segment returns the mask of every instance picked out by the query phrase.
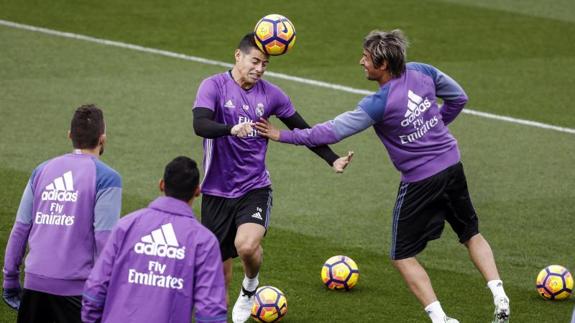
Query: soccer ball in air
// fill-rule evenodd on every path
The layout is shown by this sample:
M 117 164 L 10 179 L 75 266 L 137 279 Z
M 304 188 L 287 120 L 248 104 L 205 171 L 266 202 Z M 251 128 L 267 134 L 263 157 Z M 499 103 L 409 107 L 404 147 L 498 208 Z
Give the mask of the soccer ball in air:
M 565 267 L 558 265 L 550 265 L 542 270 L 538 275 L 536 281 L 536 285 L 538 292 L 543 298 L 551 300 L 562 300 L 568 298 L 572 293 L 574 281 L 572 275 Z
M 264 286 L 257 289 L 251 312 L 252 318 L 258 322 L 263 322 L 267 323 L 280 321 L 287 313 L 287 300 L 284 294 L 277 288 L 270 286 Z
M 254 29 L 255 35 L 255 41 L 257 45 L 261 50 L 269 55 L 275 56 L 284 54 L 294 46 L 296 38 L 296 33 L 295 28 L 291 21 L 282 15 L 276 14 L 270 14 L 259 20 Z
M 334 256 L 328 259 L 324 264 L 321 271 L 321 278 L 323 282 L 329 289 L 336 290 L 342 290 L 340 289 L 350 290 L 357 284 L 359 276 L 359 272 L 357 264 L 350 258 L 346 256 L 338 255 L 339 256 Z

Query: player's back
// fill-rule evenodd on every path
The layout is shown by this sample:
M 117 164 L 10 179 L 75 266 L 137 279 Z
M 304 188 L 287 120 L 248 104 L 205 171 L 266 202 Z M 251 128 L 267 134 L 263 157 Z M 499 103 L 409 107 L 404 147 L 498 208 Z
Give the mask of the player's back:
M 402 174 L 402 180 L 410 182 L 420 180 L 432 175 L 456 163 L 460 157 L 457 142 L 444 123 L 437 101 L 438 92 L 436 90 L 442 86 L 435 83 L 434 78 L 422 66 L 432 68 L 428 65 L 416 63 L 409 63 L 404 74 L 400 78 L 393 79 L 380 88 L 376 94 L 367 97 L 359 104 L 365 109 L 377 112 L 379 118 L 374 126 L 376 132 L 386 147 L 391 159 L 396 167 Z
M 107 259 L 107 252 L 102 260 L 114 262 L 108 289 L 102 322 L 190 322 L 195 298 L 210 297 L 210 295 L 193 295 L 196 283 L 207 284 L 213 283 L 207 278 L 196 277 L 198 266 L 210 266 L 221 259 L 205 259 L 206 252 L 211 248 L 217 249 L 218 243 L 213 234 L 199 223 L 186 203 L 169 197 L 160 197 L 151 203 L 148 208 L 136 211 L 120 220 L 109 241 L 113 245 L 115 252 L 114 259 Z M 90 280 L 86 286 L 86 292 L 89 293 L 91 289 Z M 224 289 L 222 278 L 222 286 L 222 293 Z
M 118 173 L 92 155 L 72 153 L 60 156 L 46 162 L 37 167 L 32 176 L 29 183 L 33 197 L 32 209 L 24 220 L 32 224 L 28 240 L 29 252 L 26 258 L 26 270 L 25 288 L 42 291 L 59 295 L 80 295 L 85 281 L 95 261 L 95 236 L 94 211 L 98 192 L 102 193 L 108 188 L 121 186 L 121 179 Z

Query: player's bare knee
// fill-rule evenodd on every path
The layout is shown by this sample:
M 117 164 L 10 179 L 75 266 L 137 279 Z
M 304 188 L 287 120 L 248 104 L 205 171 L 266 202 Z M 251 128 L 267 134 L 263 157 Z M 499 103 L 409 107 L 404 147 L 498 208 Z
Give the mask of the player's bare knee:
M 236 248 L 238 253 L 241 258 L 247 257 L 251 257 L 255 255 L 259 252 L 260 247 L 260 243 L 256 240 L 247 239 L 245 240 L 236 242 Z

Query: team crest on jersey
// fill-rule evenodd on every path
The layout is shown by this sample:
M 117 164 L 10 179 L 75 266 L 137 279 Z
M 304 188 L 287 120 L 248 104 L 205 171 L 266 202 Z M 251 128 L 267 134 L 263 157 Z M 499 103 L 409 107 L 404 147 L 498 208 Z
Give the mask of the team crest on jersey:
M 256 107 L 256 113 L 257 117 L 262 117 L 264 113 L 264 107 L 263 103 L 258 103 Z

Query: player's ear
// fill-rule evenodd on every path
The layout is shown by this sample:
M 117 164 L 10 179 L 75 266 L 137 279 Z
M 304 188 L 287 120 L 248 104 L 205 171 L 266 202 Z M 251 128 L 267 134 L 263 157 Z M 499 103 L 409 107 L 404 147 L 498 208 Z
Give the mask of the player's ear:
M 194 195 L 192 196 L 196 197 L 200 196 L 200 186 L 197 186 L 195 190 L 194 191 Z
M 71 130 L 68 130 L 67 135 L 68 138 L 71 139 L 72 139 L 71 136 Z
M 159 182 L 159 189 L 161 192 L 165 192 L 165 183 L 163 179 L 160 179 Z
M 107 138 L 105 133 L 104 133 L 100 135 L 99 140 L 99 145 L 103 145 L 102 146 L 106 143 Z
M 240 49 L 236 49 L 234 55 L 236 63 L 240 61 L 241 55 L 241 51 Z
M 383 61 L 379 69 L 383 71 L 389 70 L 388 69 L 388 62 L 387 60 L 383 60 Z

